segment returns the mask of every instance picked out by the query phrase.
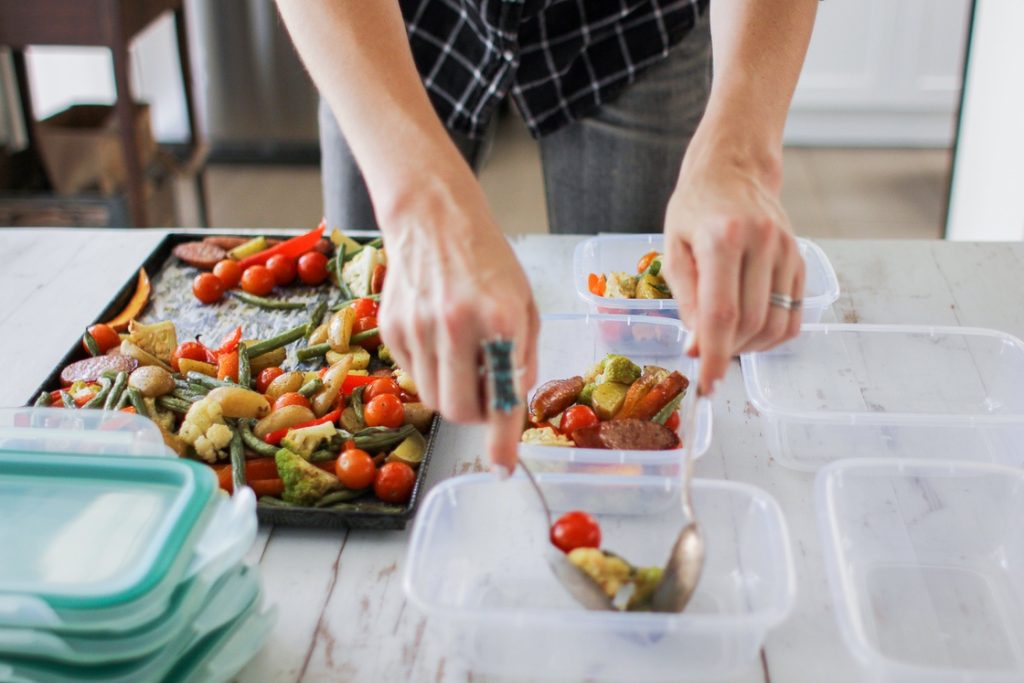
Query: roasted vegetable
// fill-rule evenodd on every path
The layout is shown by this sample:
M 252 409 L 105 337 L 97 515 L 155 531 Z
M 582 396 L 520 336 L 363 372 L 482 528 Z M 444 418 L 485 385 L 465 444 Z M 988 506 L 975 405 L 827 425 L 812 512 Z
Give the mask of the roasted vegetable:
M 237 386 L 221 387 L 211 390 L 206 398 L 216 402 L 221 406 L 222 412 L 225 417 L 242 418 L 254 418 L 259 419 L 265 417 L 270 411 L 270 405 L 265 396 L 252 390 Z
M 635 298 L 638 284 L 638 277 L 624 272 L 612 272 L 607 279 L 605 290 L 602 296 L 609 298 Z
M 396 461 L 403 462 L 408 465 L 415 468 L 421 463 L 426 451 L 426 442 L 423 436 L 417 431 L 413 431 L 408 437 L 399 444 L 387 458 L 387 462 Z
M 687 378 L 677 371 L 673 371 L 663 378 L 648 392 L 641 398 L 629 416 L 643 420 L 651 420 L 667 405 L 687 388 L 688 384 Z
M 355 322 L 355 311 L 351 308 L 346 308 L 333 314 L 329 320 L 328 325 L 328 342 L 330 346 L 330 350 L 340 353 L 344 353 L 348 351 L 352 334 L 352 329 Z
M 258 422 L 253 429 L 254 434 L 261 439 L 273 432 L 283 429 L 287 429 L 314 420 L 315 416 L 310 409 L 299 405 L 289 405 L 275 410 Z
M 527 444 L 545 446 L 554 446 L 571 447 L 575 446 L 574 442 L 566 436 L 559 434 L 551 427 L 541 427 L 528 429 L 524 431 L 521 437 L 521 441 Z
M 210 463 L 227 457 L 226 449 L 232 439 L 232 431 L 225 422 L 222 407 L 216 400 L 205 398 L 192 404 L 179 430 L 179 437 L 187 444 L 192 446 L 200 458 Z
M 429 430 L 434 417 L 434 410 L 420 402 L 410 402 L 404 404 L 404 420 L 406 424 L 411 424 L 419 431 L 425 433 Z
M 668 371 L 658 366 L 645 366 L 641 377 L 629 387 L 622 407 L 616 415 L 616 419 L 624 419 L 632 417 L 641 400 L 646 396 L 649 391 L 668 375 Z
M 372 294 L 371 285 L 373 272 L 376 265 L 386 265 L 386 258 L 382 250 L 366 244 L 353 259 L 343 266 L 343 279 L 349 287 L 354 297 L 364 297 Z
M 129 339 L 124 339 L 121 344 L 120 351 L 121 354 L 135 359 L 140 365 L 147 366 L 156 366 L 171 372 L 170 366 L 166 363 L 137 345 Z
M 626 385 L 630 385 L 640 377 L 642 372 L 640 367 L 624 356 L 613 354 L 608 354 L 603 361 L 602 370 L 595 380 L 597 384 L 608 382 L 620 383 Z
M 305 373 L 298 371 L 291 371 L 283 374 L 274 379 L 267 387 L 266 392 L 267 397 L 272 401 L 276 401 L 281 395 L 288 393 L 297 392 L 305 382 Z
M 660 567 L 636 567 L 614 553 L 595 548 L 581 548 L 573 549 L 568 555 L 569 561 L 580 569 L 597 584 L 619 610 L 640 610 L 649 609 L 650 599 L 662 577 L 663 571 Z
M 142 366 L 133 371 L 128 379 L 129 386 L 139 390 L 144 397 L 153 398 L 167 394 L 175 389 L 175 382 L 170 372 L 158 366 Z
M 592 392 L 588 403 L 600 420 L 610 420 L 621 410 L 629 389 L 628 385 L 615 382 L 606 382 L 596 386 Z
M 178 361 L 180 372 L 183 376 L 195 372 L 210 377 L 215 378 L 217 374 L 217 366 L 203 361 L 199 361 L 190 359 L 183 358 Z
M 663 278 L 648 274 L 642 276 L 637 284 L 635 298 L 640 299 L 666 299 L 672 296 Z
M 291 429 L 280 443 L 283 447 L 307 459 L 317 450 L 332 439 L 338 433 L 333 423 L 322 423 L 322 424 L 296 429 Z
M 135 292 L 123 310 L 114 318 L 107 322 L 109 326 L 118 331 L 123 331 L 127 329 L 129 322 L 137 317 L 145 307 L 148 302 L 151 291 L 151 283 L 144 269 L 140 268 Z
M 329 493 L 343 488 L 335 476 L 307 461 L 301 456 L 284 447 L 275 454 L 275 461 L 280 477 L 284 483 L 282 498 L 285 502 L 307 506 L 313 505 Z
M 370 353 L 364 347 L 352 345 L 349 349 L 347 353 L 339 353 L 332 350 L 327 352 L 325 357 L 327 362 L 332 365 L 337 362 L 348 356 L 351 358 L 351 367 L 353 370 L 358 369 L 364 369 L 368 368 L 371 360 Z
M 129 324 L 129 339 L 140 348 L 166 364 L 170 363 L 172 354 L 178 345 L 176 330 L 174 323 L 169 321 L 164 321 L 151 324 L 143 324 L 133 319 Z

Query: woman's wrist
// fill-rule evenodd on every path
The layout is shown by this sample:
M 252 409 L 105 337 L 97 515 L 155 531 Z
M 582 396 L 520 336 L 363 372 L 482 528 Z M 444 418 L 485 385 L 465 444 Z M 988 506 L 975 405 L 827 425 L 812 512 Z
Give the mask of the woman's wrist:
M 683 174 L 690 167 L 706 169 L 710 166 L 728 167 L 753 175 L 766 186 L 776 192 L 781 191 L 782 175 L 782 154 L 781 133 L 748 115 L 730 108 L 714 109 L 710 106 L 689 145 L 683 165 Z

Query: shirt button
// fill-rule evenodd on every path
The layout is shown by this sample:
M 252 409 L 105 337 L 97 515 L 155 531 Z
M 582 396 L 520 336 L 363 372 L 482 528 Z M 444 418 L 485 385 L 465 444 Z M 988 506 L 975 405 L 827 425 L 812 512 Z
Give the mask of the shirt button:
M 514 60 L 515 56 L 514 52 L 511 50 L 505 50 L 502 55 L 505 60 L 510 62 Z

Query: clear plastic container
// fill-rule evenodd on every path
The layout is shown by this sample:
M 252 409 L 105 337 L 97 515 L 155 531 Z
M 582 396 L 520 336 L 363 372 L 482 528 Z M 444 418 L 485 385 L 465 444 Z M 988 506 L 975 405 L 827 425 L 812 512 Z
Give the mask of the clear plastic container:
M 828 462 L 851 457 L 921 457 L 1019 465 L 1024 462 L 1024 345 L 1019 339 L 998 331 L 970 328 L 869 325 L 807 325 L 798 338 L 769 352 L 744 355 L 742 361 L 745 385 L 751 403 L 761 415 L 769 451 L 780 464 L 809 472 Z
M 579 243 L 574 253 L 573 276 L 576 289 L 580 297 L 587 301 L 593 312 L 628 315 L 665 315 L 678 318 L 678 307 L 674 299 L 652 300 L 624 299 L 611 299 L 595 295 L 588 290 L 588 277 L 589 273 L 606 274 L 616 271 L 635 273 L 637 263 L 641 256 L 651 251 L 663 252 L 663 234 L 648 234 L 644 235 L 601 235 Z M 804 322 L 815 323 L 820 321 L 823 314 L 839 297 L 839 283 L 831 263 L 818 245 L 806 239 L 796 238 L 806 266 L 806 277 L 803 301 Z
M 651 364 L 678 371 L 695 383 L 699 363 L 684 353 L 687 333 L 678 320 L 643 317 L 562 314 L 542 317 L 538 348 L 543 350 L 538 360 L 538 383 L 527 392 L 531 397 L 535 389 L 547 381 L 582 375 L 608 353 L 625 355 L 641 366 Z M 655 451 L 592 449 L 533 445 L 520 443 L 518 455 L 539 472 L 572 472 L 579 473 L 677 475 L 686 449 Z M 696 392 L 688 390 L 681 410 L 698 410 L 696 429 L 693 439 L 693 451 L 698 458 L 709 448 L 712 428 L 711 402 L 696 403 Z M 680 433 L 681 442 L 686 444 L 692 436 Z M 680 430 L 688 422 L 682 418 Z
M 184 459 L 54 454 L 50 453 L 0 451 L 0 543 L 6 559 L 0 563 L 0 624 L 75 632 L 105 630 L 131 630 L 163 615 L 178 583 L 187 576 L 194 549 L 213 511 L 217 491 L 216 478 L 208 467 Z
M 833 463 L 819 471 L 816 484 L 818 517 L 836 615 L 845 644 L 875 680 L 903 683 L 1020 683 L 1024 676 L 1024 538 L 1019 527 L 1024 516 L 1024 471 L 997 465 L 910 460 L 864 459 Z
M 756 659 L 768 630 L 783 620 L 791 609 L 795 591 L 786 526 L 777 504 L 765 493 L 748 485 L 724 481 L 694 480 L 694 503 L 706 544 L 706 562 L 700 584 L 683 614 L 594 612 L 578 606 L 554 577 L 542 553 L 548 541 L 547 522 L 528 481 L 520 475 L 504 483 L 485 473 L 446 480 L 432 490 L 416 520 L 404 575 L 404 590 L 411 603 L 430 618 L 430 634 L 447 640 L 445 651 L 463 657 L 472 670 L 515 678 L 544 673 L 545 680 L 650 681 L 708 680 L 750 665 Z M 575 509 L 587 510 L 600 521 L 604 545 L 638 565 L 663 565 L 683 521 L 677 484 L 663 477 L 627 477 L 549 474 L 537 476 L 556 515 Z
M 157 456 L 174 454 L 165 445 L 161 434 L 155 423 L 144 417 L 125 413 L 94 410 L 75 411 L 47 408 L 18 408 L 14 409 L 0 409 L 0 451 L 28 451 L 66 453 Z

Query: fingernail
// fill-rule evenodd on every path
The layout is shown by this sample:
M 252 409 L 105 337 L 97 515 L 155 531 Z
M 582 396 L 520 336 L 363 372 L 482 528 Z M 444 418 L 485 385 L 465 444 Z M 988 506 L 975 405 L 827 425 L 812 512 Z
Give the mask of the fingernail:
M 491 473 L 500 481 L 506 481 L 510 476 L 510 471 L 506 466 L 492 462 L 490 469 Z
M 692 332 L 687 335 L 687 338 L 684 347 L 684 354 L 691 355 L 696 345 L 696 335 Z

